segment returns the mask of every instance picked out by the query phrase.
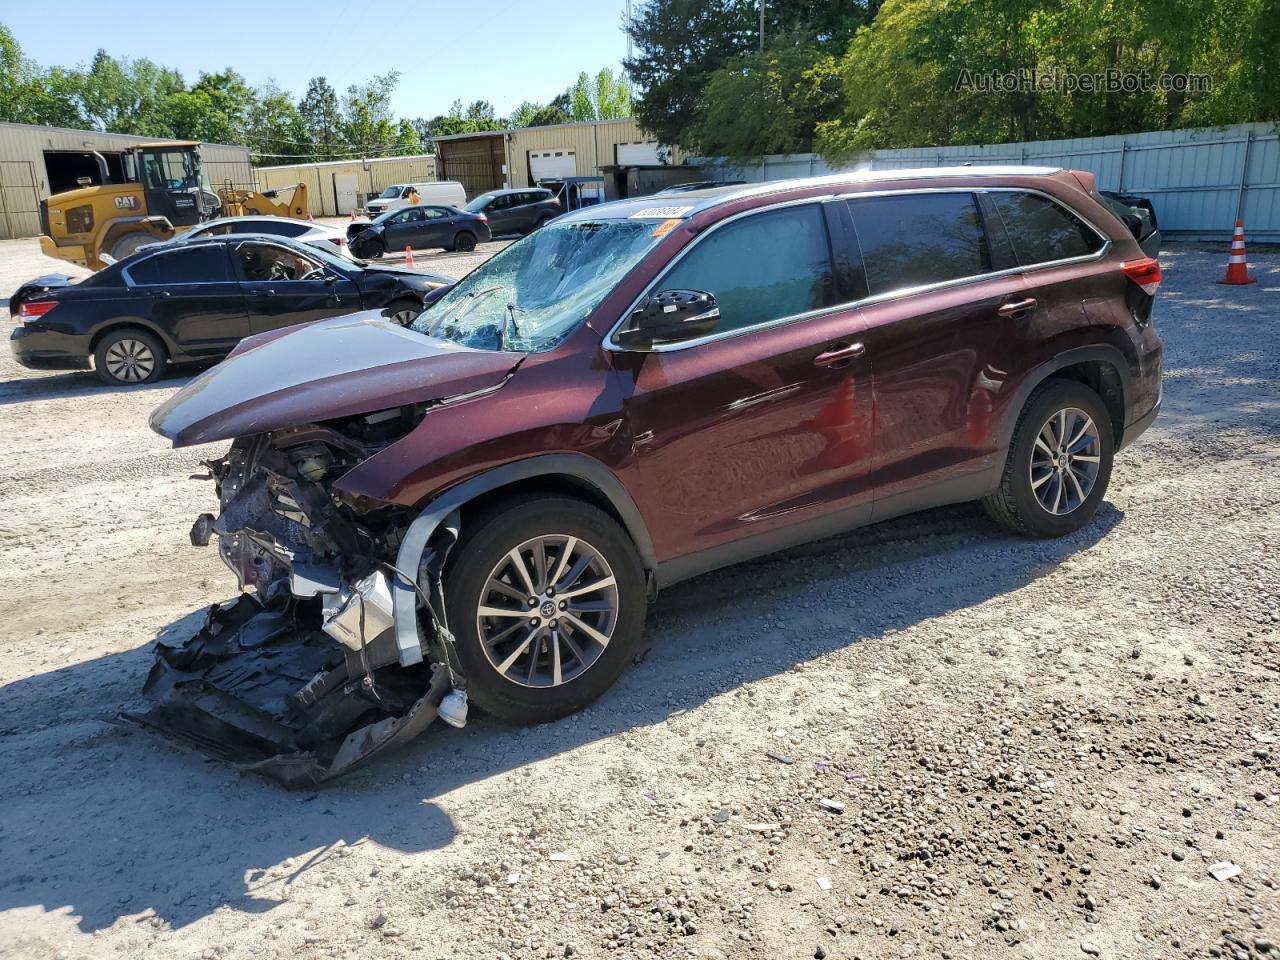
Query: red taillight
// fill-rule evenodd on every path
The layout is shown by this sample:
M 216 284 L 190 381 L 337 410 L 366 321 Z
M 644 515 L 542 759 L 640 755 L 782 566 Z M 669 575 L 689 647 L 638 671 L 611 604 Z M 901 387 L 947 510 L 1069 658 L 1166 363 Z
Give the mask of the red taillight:
M 345 241 L 344 238 L 338 237 L 331 237 L 327 238 L 331 243 L 340 248 L 344 245 Z
M 31 318 L 43 316 L 52 310 L 58 303 L 53 300 L 38 300 L 36 301 L 27 301 L 22 303 L 19 308 L 19 316 L 25 318 Z
M 489 218 L 484 214 L 482 213 L 478 215 L 478 219 L 482 222 L 487 223 Z
M 1158 260 L 1151 258 L 1146 258 L 1139 260 L 1121 262 L 1121 271 L 1132 281 L 1138 285 L 1150 296 L 1154 296 L 1160 286 L 1162 278 L 1161 268 Z
M 558 196 L 554 196 L 549 199 L 558 206 L 562 205 Z

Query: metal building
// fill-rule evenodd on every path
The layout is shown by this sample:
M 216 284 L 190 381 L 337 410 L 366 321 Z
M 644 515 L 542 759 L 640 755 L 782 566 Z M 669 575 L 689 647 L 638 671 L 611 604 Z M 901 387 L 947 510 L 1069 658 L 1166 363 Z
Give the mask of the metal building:
M 570 177 L 604 177 L 602 200 L 654 192 L 664 186 L 697 178 L 697 169 L 685 165 L 682 151 L 661 145 L 641 129 L 635 117 L 453 135 L 435 139 L 442 178 L 459 180 L 468 186 L 468 195 L 502 187 L 523 187 Z
M 40 234 L 39 202 L 53 194 L 76 188 L 80 179 L 87 177 L 92 184 L 100 182 L 100 171 L 92 152 L 102 153 L 114 178 L 122 174 L 122 150 L 136 143 L 163 142 L 164 138 L 9 123 L 0 123 L 0 239 L 34 237 Z M 219 144 L 202 144 L 201 151 L 205 170 L 214 188 L 229 181 L 239 189 L 252 189 L 253 177 L 248 148 Z
M 459 179 L 455 177 L 437 176 L 436 157 L 427 154 L 373 159 L 345 160 L 255 168 L 259 190 L 285 188 L 301 182 L 306 184 L 312 216 L 344 216 L 362 207 L 367 200 L 391 184 L 433 181 L 439 179 Z M 474 194 L 468 189 L 468 198 Z

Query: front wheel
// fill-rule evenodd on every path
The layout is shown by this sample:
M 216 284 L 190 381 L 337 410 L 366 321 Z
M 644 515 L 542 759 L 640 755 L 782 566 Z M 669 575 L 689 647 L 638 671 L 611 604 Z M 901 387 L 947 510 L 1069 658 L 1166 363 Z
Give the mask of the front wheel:
M 383 310 L 384 317 L 401 326 L 408 326 L 423 310 L 423 304 L 415 300 L 409 299 L 401 299 L 388 304 Z
M 468 696 L 483 710 L 512 722 L 533 723 L 557 719 L 588 705 L 611 686 L 633 656 L 641 638 L 647 600 L 642 565 L 630 538 L 614 519 L 592 505 L 567 497 L 536 495 L 509 501 L 464 524 L 462 541 L 457 545 L 445 581 L 447 615 L 467 684 Z
M 94 352 L 96 374 L 105 384 L 113 386 L 133 386 L 153 382 L 162 375 L 168 364 L 167 352 L 158 339 L 145 331 L 134 329 L 125 329 L 108 333 L 98 344 Z
M 357 256 L 360 259 L 379 259 L 385 255 L 386 251 L 385 243 L 380 240 L 374 240 L 366 241 L 359 245 Z
M 1083 527 L 1092 519 L 1107 490 L 1114 457 L 1114 437 L 1110 415 L 1100 396 L 1089 387 L 1075 381 L 1049 380 L 1032 393 L 1015 427 L 1000 487 L 982 501 L 989 515 L 1002 526 L 1015 532 L 1044 537 L 1064 536 Z

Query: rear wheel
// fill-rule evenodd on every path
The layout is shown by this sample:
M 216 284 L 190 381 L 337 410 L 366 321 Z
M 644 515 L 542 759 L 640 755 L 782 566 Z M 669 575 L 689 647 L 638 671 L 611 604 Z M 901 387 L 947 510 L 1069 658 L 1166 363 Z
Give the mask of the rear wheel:
M 416 300 L 406 298 L 394 301 L 383 308 L 383 316 L 392 321 L 402 326 L 408 326 L 423 311 L 423 304 Z
M 108 333 L 98 344 L 94 354 L 96 374 L 104 383 L 114 386 L 132 386 L 153 382 L 162 375 L 168 364 L 167 351 L 157 338 L 145 331 L 134 329 L 124 329 Z
M 1109 412 L 1099 395 L 1083 384 L 1065 380 L 1049 380 L 1032 394 L 1022 412 L 1014 431 L 1000 488 L 982 501 L 990 517 L 1009 530 L 1036 536 L 1060 536 L 1079 530 L 1091 520 L 1106 493 L 1114 456 L 1114 436 Z
M 461 231 L 454 238 L 453 250 L 459 252 L 469 252 L 474 250 L 476 246 L 476 238 L 472 233 L 465 231 Z
M 545 722 L 567 715 L 592 702 L 611 686 L 635 653 L 642 634 L 646 601 L 643 569 L 633 544 L 618 523 L 596 507 L 568 497 L 537 495 L 512 500 L 466 523 L 445 582 L 447 613 L 471 699 L 484 710 L 515 723 Z
M 158 242 L 161 238 L 146 232 L 133 232 L 124 235 L 115 241 L 110 251 L 110 256 L 117 262 L 131 256 L 140 247 L 144 244 Z

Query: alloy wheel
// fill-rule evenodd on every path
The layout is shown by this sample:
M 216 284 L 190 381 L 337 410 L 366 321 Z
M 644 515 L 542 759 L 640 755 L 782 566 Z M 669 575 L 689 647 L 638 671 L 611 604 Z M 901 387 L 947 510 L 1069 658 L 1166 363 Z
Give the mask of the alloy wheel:
M 1101 462 L 1101 442 L 1096 424 L 1088 414 L 1076 407 L 1066 407 L 1051 414 L 1038 433 L 1033 447 L 1029 470 L 1031 487 L 1042 508 L 1048 513 L 1059 516 L 1068 514 L 1079 508 L 1088 498 L 1097 480 Z
M 525 687 L 556 687 L 576 679 L 598 661 L 611 639 L 619 617 L 619 594 L 613 571 L 599 550 L 583 539 L 563 534 L 550 534 L 529 539 L 508 552 L 493 569 L 482 588 L 477 613 L 477 628 L 484 654 L 492 668 L 505 679 Z
M 388 319 L 401 326 L 407 326 L 415 320 L 420 311 L 413 309 L 402 309 L 390 315 Z
M 143 341 L 130 338 L 123 338 L 113 343 L 105 352 L 105 363 L 108 373 L 119 382 L 134 383 L 143 381 L 149 377 L 155 369 L 156 359 L 151 347 Z

